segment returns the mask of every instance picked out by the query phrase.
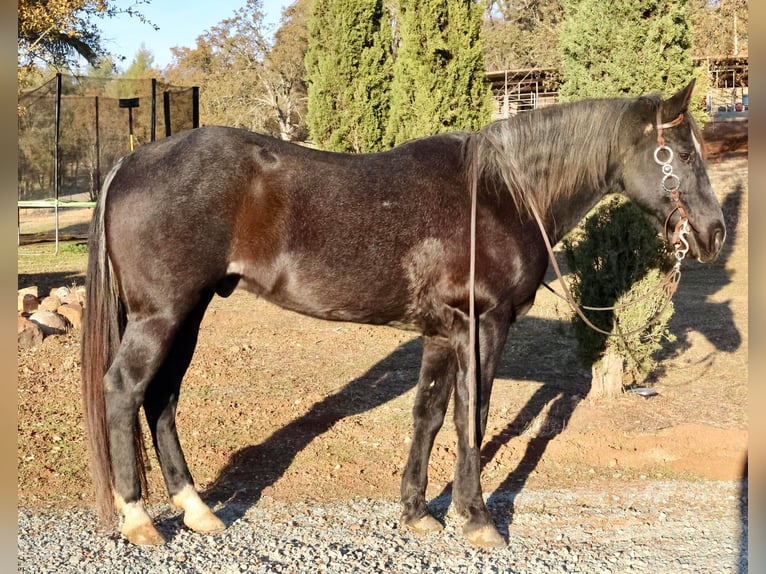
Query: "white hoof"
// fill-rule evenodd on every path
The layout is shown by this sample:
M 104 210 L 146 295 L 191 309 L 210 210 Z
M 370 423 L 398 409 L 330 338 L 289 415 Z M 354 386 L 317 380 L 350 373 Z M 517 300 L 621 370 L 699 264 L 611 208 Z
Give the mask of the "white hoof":
M 130 503 L 126 503 L 120 496 L 115 494 L 115 503 L 123 518 L 123 522 L 120 531 L 125 538 L 134 545 L 157 545 L 165 543 L 165 539 L 154 526 L 151 518 L 146 511 L 142 501 Z
M 418 534 L 426 534 L 440 531 L 443 529 L 443 525 L 430 514 L 427 514 L 422 517 L 412 522 L 408 522 L 403 519 L 402 518 L 401 525 L 407 528 Z
M 193 486 L 188 485 L 180 492 L 172 497 L 172 503 L 184 511 L 183 523 L 190 529 L 200 533 L 213 534 L 221 532 L 226 528 L 224 523 L 219 519 L 201 499 Z

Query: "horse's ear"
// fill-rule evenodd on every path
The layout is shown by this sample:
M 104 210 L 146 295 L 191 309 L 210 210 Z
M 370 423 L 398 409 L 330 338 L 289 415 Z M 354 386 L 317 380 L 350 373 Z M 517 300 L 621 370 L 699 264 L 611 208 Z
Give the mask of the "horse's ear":
M 687 86 L 668 99 L 663 102 L 663 121 L 668 121 L 687 111 L 691 98 L 696 79 L 692 79 Z

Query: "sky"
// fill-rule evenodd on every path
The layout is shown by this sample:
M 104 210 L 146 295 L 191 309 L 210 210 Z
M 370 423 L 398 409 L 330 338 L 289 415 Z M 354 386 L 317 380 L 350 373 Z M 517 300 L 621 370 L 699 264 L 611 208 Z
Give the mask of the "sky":
M 111 54 L 124 56 L 126 61 L 120 62 L 115 59 L 118 68 L 124 70 L 131 62 L 143 43 L 153 54 L 155 67 L 163 70 L 171 61 L 170 47 L 180 46 L 193 47 L 196 43 L 196 38 L 221 21 L 234 15 L 235 11 L 245 6 L 246 0 L 152 0 L 147 4 L 140 4 L 136 8 L 153 23 L 160 27 L 156 32 L 150 25 L 142 23 L 137 18 L 124 15 L 96 21 L 102 33 L 103 45 Z M 272 32 L 276 30 L 281 14 L 282 8 L 290 4 L 290 0 L 262 0 L 265 24 L 273 26 Z M 122 1 L 115 5 L 130 5 L 130 1 Z

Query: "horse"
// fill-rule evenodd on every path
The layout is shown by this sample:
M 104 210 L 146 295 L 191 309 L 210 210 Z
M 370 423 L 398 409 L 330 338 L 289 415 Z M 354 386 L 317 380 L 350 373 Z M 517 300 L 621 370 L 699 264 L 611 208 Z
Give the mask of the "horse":
M 444 526 L 429 511 L 425 497 L 429 456 L 452 397 L 457 440 L 452 502 L 467 540 L 476 547 L 505 546 L 483 500 L 480 479 L 480 450 L 495 373 L 511 324 L 530 309 L 548 266 L 547 242 L 554 245 L 607 194 L 620 193 L 640 205 L 666 241 L 678 243 L 678 228 L 683 225 L 686 251 L 703 263 L 716 259 L 726 237 L 723 215 L 707 177 L 701 133 L 688 110 L 694 81 L 668 98 L 654 94 L 563 103 L 488 124 L 479 131 L 448 132 L 412 140 L 386 151 L 367 155 L 326 152 L 239 129 L 213 126 L 194 129 L 145 145 L 118 160 L 106 178 L 91 222 L 81 354 L 83 411 L 98 515 L 105 525 L 113 524 L 116 509 L 123 520 L 119 531 L 133 545 L 164 543 L 143 502 L 145 483 L 139 413 L 142 406 L 171 503 L 183 513 L 183 523 L 194 532 L 218 533 L 226 527 L 199 495 L 180 446 L 175 420 L 182 379 L 193 355 L 203 314 L 214 295 L 227 297 L 239 286 L 285 309 L 322 319 L 417 329 L 424 343 L 413 409 L 413 436 L 401 482 L 401 526 L 417 533 L 435 532 Z M 477 370 L 468 369 L 473 352 Z M 469 440 L 471 422 L 477 436 Z

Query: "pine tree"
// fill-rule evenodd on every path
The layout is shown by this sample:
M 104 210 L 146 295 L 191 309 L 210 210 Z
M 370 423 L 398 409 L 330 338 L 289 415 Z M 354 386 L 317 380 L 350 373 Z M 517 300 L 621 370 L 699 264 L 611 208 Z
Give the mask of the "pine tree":
M 388 116 L 389 88 L 391 80 L 391 50 L 390 17 L 382 0 L 357 0 L 353 3 L 342 0 L 315 0 L 309 23 L 309 45 L 305 60 L 308 89 L 308 103 L 307 122 L 313 141 L 322 148 L 338 151 L 368 152 L 382 149 L 383 132 Z
M 616 336 L 611 338 L 591 329 L 578 317 L 572 321 L 582 360 L 594 367 L 594 385 L 599 385 L 599 394 L 618 394 L 624 382 L 623 372 L 631 382 L 639 380 L 657 365 L 654 356 L 661 348 L 661 341 L 675 339 L 667 326 L 674 309 L 672 302 L 666 302 L 664 291 L 656 288 L 674 261 L 665 244 L 658 240 L 656 232 L 646 221 L 638 206 L 619 196 L 610 196 L 580 225 L 563 242 L 563 251 L 568 265 L 573 271 L 569 278 L 572 294 L 583 305 L 599 307 L 618 307 L 613 311 L 583 311 L 589 320 L 600 329 L 613 332 Z M 610 357 L 619 357 L 616 389 L 601 388 L 600 375 L 608 375 Z
M 482 13 L 482 6 L 470 0 L 400 0 L 397 24 L 400 38 L 394 65 L 390 119 L 386 133 L 386 140 L 389 145 L 395 145 L 413 138 L 451 130 L 472 130 L 480 128 L 491 119 L 491 102 L 489 88 L 484 81 L 484 68 L 480 36 Z

